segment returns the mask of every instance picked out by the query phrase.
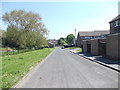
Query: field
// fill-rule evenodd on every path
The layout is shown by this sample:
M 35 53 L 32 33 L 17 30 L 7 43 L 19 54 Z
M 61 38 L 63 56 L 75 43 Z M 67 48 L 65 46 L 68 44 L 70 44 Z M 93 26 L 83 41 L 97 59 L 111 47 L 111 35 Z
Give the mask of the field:
M 2 60 L 2 67 L 0 67 L 0 73 L 2 70 L 2 75 L 0 75 L 0 78 L 2 78 L 2 84 L 0 84 L 0 88 L 9 88 L 11 87 L 23 77 L 30 69 L 30 68 L 42 60 L 55 49 L 53 48 L 49 48 L 51 49 L 45 48 L 44 49 L 36 50 L 22 53 L 11 55 L 3 56 L 1 60 L 0 58 L 0 63 Z

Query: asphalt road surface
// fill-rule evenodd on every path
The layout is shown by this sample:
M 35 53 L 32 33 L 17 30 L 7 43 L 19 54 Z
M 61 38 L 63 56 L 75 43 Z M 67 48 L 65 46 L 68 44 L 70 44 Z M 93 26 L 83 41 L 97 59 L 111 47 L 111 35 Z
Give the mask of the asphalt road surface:
M 118 72 L 104 66 L 98 64 L 94 62 L 88 60 L 78 55 L 72 53 L 67 49 L 56 48 L 47 58 L 40 63 L 33 69 L 32 70 L 25 78 L 18 83 L 15 87 L 20 88 L 118 88 Z

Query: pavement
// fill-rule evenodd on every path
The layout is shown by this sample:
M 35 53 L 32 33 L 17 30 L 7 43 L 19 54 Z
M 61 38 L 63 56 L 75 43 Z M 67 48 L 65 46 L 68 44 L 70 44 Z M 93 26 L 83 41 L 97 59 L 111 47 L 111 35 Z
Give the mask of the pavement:
M 95 56 L 88 54 L 81 53 L 78 51 L 76 51 L 80 48 L 75 48 L 77 49 L 71 49 L 70 52 L 77 54 L 80 56 L 81 56 L 87 59 L 95 62 L 107 67 L 117 71 L 120 72 L 119 62 L 116 60 L 112 60 L 105 58 L 101 56 Z
M 76 54 L 71 53 L 69 49 L 66 49 L 56 48 L 54 51 L 35 67 L 28 72 L 25 77 L 18 82 L 14 87 L 15 88 L 109 88 L 108 90 L 114 90 L 110 88 L 119 88 L 118 87 L 118 72 L 109 68 L 105 67 L 104 66 L 91 61 Z M 92 89 L 95 90 L 97 89 Z

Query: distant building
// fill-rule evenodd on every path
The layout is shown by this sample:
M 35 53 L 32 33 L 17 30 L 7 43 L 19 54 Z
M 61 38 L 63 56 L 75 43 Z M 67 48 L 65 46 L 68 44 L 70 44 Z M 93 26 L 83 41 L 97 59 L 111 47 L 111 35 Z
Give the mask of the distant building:
M 108 23 L 110 23 L 110 34 L 119 33 L 120 33 L 120 13 L 118 16 Z
M 111 32 L 108 30 L 99 30 L 97 31 L 87 31 L 89 32 L 85 31 L 84 32 L 82 31 L 78 32 L 77 39 L 77 46 L 82 47 L 83 41 L 83 40 L 87 40 L 100 38 L 104 38 Z
M 48 46 L 51 48 L 57 46 L 57 42 L 59 42 L 55 39 L 49 39 L 48 42 Z

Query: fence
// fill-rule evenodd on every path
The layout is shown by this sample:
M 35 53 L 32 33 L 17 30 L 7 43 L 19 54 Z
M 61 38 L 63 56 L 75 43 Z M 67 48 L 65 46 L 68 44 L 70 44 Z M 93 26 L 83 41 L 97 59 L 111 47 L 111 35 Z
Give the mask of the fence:
M 12 49 L 6 48 L 6 50 L 5 51 L 0 51 L 1 52 L 0 55 L 1 56 L 10 55 L 14 55 L 15 54 L 27 52 L 35 50 L 43 49 L 43 47 L 39 48 L 29 48 L 19 49 L 21 48 L 16 49 Z

